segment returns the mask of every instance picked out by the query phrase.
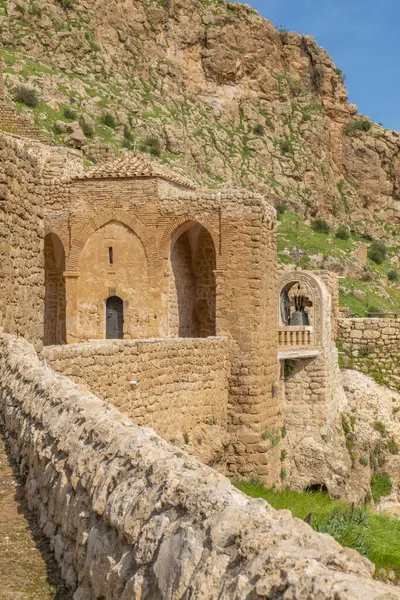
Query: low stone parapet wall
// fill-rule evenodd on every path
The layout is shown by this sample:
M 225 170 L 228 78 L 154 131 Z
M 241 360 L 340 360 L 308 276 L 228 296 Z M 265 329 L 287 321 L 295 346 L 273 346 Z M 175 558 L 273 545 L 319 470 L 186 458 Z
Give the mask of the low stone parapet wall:
M 373 580 L 371 563 L 350 549 L 344 549 L 329 536 L 315 533 L 306 523 L 292 517 L 289 511 L 276 511 L 264 501 L 250 499 L 234 488 L 226 478 L 164 441 L 151 430 L 138 427 L 127 417 L 89 393 L 82 392 L 76 384 L 46 368 L 26 341 L 0 335 L 0 412 L 7 435 L 9 448 L 22 474 L 29 508 L 35 513 L 41 528 L 50 541 L 64 578 L 74 591 L 74 600 L 132 600 L 176 600 L 187 597 L 193 600 L 222 599 L 310 598 L 346 600 L 350 598 L 400 600 L 400 590 Z
M 400 390 L 400 319 L 386 319 L 372 318 L 366 319 L 354 318 L 352 319 L 339 319 L 339 349 L 345 353 L 345 367 L 359 370 L 372 377 L 378 384 L 385 385 L 396 390 Z
M 166 439 L 180 441 L 192 437 L 192 432 L 201 424 L 218 425 L 226 430 L 228 395 L 229 366 L 228 357 L 228 339 L 222 338 L 186 339 L 172 338 L 152 340 L 97 341 L 80 344 L 47 347 L 43 351 L 43 356 L 52 369 L 78 383 L 86 385 L 90 391 L 116 407 L 133 419 L 139 425 L 151 426 Z

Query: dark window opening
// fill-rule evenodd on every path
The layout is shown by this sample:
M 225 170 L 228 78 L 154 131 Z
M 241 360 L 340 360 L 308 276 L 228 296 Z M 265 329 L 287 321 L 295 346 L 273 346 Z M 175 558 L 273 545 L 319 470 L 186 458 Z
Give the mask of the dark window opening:
M 110 265 L 114 264 L 114 260 L 113 247 L 109 247 L 109 263 Z

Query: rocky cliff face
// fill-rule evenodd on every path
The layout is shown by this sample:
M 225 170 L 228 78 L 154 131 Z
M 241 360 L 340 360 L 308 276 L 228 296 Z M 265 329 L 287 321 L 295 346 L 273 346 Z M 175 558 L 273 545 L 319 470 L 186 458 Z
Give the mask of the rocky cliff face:
M 222 184 L 252 188 L 311 216 L 327 218 L 333 225 L 350 221 L 358 232 L 390 238 L 398 233 L 400 221 L 400 165 L 398 135 L 357 115 L 357 107 L 349 104 L 341 72 L 311 37 L 277 30 L 249 6 L 215 0 L 0 0 L 0 41 L 4 48 L 7 90 L 11 97 L 17 84 L 32 85 L 40 92 L 40 103 L 36 108 L 26 109 L 57 141 L 83 148 L 88 158 L 103 159 L 105 143 L 113 151 L 120 151 L 122 146 L 146 149 L 206 185 L 218 186 Z M 64 110 L 69 107 L 73 114 L 66 118 Z

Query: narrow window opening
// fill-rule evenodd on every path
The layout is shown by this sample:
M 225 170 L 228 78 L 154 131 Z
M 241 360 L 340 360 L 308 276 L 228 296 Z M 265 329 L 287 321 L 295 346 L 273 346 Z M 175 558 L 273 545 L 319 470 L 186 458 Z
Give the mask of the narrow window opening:
M 113 247 L 109 247 L 109 263 L 110 265 L 114 264 L 114 258 L 113 251 Z

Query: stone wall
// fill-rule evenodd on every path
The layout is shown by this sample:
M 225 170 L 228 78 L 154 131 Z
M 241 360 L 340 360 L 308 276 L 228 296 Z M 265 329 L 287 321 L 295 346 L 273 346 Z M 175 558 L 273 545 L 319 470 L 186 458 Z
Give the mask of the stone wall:
M 34 512 L 45 535 L 49 538 L 64 578 L 75 593 L 75 600 L 140 598 L 144 600 L 163 600 L 186 597 L 196 600 L 214 598 L 308 598 L 347 600 L 351 597 L 367 600 L 400 600 L 400 591 L 373 580 L 371 563 L 351 549 L 344 549 L 329 536 L 317 534 L 304 522 L 292 518 L 289 511 L 275 511 L 264 500 L 251 500 L 233 488 L 227 479 L 160 439 L 153 431 L 138 427 L 128 418 L 90 394 L 83 393 L 67 379 L 54 374 L 39 361 L 32 347 L 26 341 L 2 335 L 0 339 L 0 411 L 8 438 L 9 448 L 23 478 L 29 508 Z
M 387 386 L 396 390 L 400 390 L 400 319 L 339 319 L 339 348 L 345 352 L 345 367 L 359 370 L 371 376 L 378 384 Z
M 341 381 L 336 348 L 332 346 L 321 348 L 318 357 L 294 361 L 289 363 L 293 370 L 282 373 L 284 390 L 283 411 L 287 435 L 281 445 L 287 452 L 287 459 L 281 462 L 287 476 L 284 483 L 292 489 L 301 491 L 311 486 L 324 486 L 332 497 L 345 498 L 350 501 L 362 502 L 369 489 L 364 490 L 354 484 L 351 471 L 352 463 L 347 450 L 340 415 L 346 403 L 345 395 Z
M 196 446 L 201 435 L 200 431 L 202 424 L 217 425 L 226 430 L 227 416 L 229 366 L 228 359 L 228 340 L 218 338 L 196 339 L 178 339 L 153 340 L 99 341 L 74 345 L 46 347 L 43 351 L 43 356 L 51 368 L 78 383 L 83 384 L 93 393 L 110 403 L 130 417 L 139 425 L 152 426 L 163 438 L 180 443 L 186 439 L 188 444 Z M 139 382 L 132 385 L 131 381 Z
M 43 329 L 43 290 L 44 276 L 42 250 L 43 246 L 43 221 L 42 208 L 43 200 L 40 186 L 37 160 L 34 156 L 27 153 L 22 142 L 0 133 L 0 250 L 1 254 L 0 269 L 0 326 L 4 331 L 23 336 L 32 341 L 41 340 Z

